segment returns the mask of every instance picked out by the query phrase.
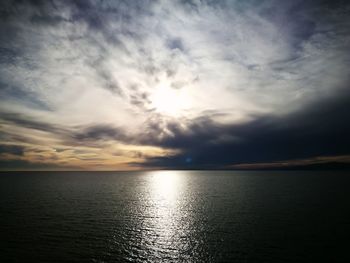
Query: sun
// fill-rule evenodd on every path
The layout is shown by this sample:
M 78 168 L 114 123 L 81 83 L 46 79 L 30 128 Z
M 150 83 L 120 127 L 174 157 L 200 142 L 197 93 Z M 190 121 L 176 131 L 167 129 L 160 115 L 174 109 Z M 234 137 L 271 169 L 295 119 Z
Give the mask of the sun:
M 151 98 L 152 105 L 157 112 L 167 115 L 174 116 L 178 116 L 182 114 L 185 110 L 189 108 L 190 102 L 189 96 L 184 89 L 175 89 L 165 85 L 157 86 Z

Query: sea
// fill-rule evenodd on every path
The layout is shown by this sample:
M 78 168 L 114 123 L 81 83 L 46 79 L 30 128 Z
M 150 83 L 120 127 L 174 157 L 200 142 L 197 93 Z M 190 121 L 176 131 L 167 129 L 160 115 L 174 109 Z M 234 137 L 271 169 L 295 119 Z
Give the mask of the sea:
M 140 172 L 0 172 L 0 262 L 350 262 L 350 173 L 345 171 L 148 171 Z

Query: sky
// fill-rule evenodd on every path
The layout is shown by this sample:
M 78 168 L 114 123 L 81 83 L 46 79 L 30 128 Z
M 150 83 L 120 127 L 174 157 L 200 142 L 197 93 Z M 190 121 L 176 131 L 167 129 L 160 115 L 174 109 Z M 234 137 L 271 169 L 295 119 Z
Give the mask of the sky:
M 67 0 L 39 0 L 17 1 L 2 0 L 0 11 L 0 170 L 132 170 L 155 169 L 255 169 L 329 163 L 350 163 L 350 81 L 350 1 L 297 0 L 293 1 L 262 0 L 174 1 L 122 0 L 117 1 Z

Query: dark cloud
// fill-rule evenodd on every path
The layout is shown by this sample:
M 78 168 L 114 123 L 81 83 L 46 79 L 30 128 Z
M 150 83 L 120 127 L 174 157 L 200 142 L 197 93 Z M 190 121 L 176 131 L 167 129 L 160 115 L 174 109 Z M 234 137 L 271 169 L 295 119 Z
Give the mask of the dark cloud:
M 64 21 L 68 21 L 60 16 L 56 15 L 52 16 L 44 15 L 33 15 L 30 19 L 30 21 L 34 24 L 49 26 L 55 26 Z
M 129 91 L 128 89 L 129 95 L 128 99 L 130 104 L 138 108 L 143 111 L 148 112 L 152 111 L 153 110 L 151 105 L 152 103 L 149 92 L 143 91 L 141 90 L 139 86 L 135 84 L 131 84 L 130 86 L 129 84 Z
M 54 163 L 48 162 L 32 162 L 24 160 L 0 160 L 0 170 L 4 171 L 13 170 L 19 171 L 24 170 L 22 171 L 33 170 L 75 170 L 81 168 L 68 165 L 59 164 L 59 165 Z
M 124 94 L 123 90 L 118 81 L 114 78 L 113 77 L 108 70 L 102 69 L 104 68 L 100 66 L 102 65 L 93 65 L 93 69 L 94 67 L 96 71 L 100 78 L 101 78 L 103 86 L 105 88 L 113 93 L 123 97 L 124 95 Z
M 54 26 L 60 23 L 60 22 L 67 21 L 62 15 L 60 8 L 60 4 L 64 3 L 64 1 L 59 2 L 53 1 L 46 1 L 30 0 L 26 1 L 16 0 L 4 0 L 0 9 L 0 19 L 4 22 L 11 23 L 15 25 L 20 25 L 21 22 L 25 21 L 34 25 L 43 26 Z M 58 5 L 55 3 L 61 3 Z
M 19 103 L 27 105 L 31 108 L 35 109 L 39 109 L 48 111 L 52 111 L 52 106 L 48 105 L 46 102 L 41 99 L 37 97 L 35 93 L 28 90 L 27 89 L 18 87 L 13 85 L 9 85 L 0 81 L 0 99 L 6 100 L 10 99 Z
M 0 120 L 8 122 L 14 124 L 14 125 L 27 128 L 41 131 L 48 132 L 55 134 L 65 134 L 69 131 L 57 125 L 46 123 L 48 122 L 43 122 L 29 119 L 27 116 L 21 114 L 11 113 L 6 113 L 2 112 L 0 116 Z
M 149 158 L 147 162 L 139 165 L 158 167 L 175 168 L 221 168 L 232 164 L 276 161 L 319 156 L 346 155 L 350 153 L 350 125 L 347 121 L 347 113 L 350 109 L 350 93 L 343 94 L 330 100 L 315 103 L 307 108 L 284 116 L 258 116 L 252 121 L 246 123 L 230 125 L 221 125 L 208 118 L 204 117 L 194 122 L 185 130 L 178 124 L 174 123 L 166 125 L 169 135 L 161 138 L 156 136 L 161 128 L 157 126 L 153 126 L 154 130 L 144 140 L 151 144 L 163 147 L 182 150 L 180 154 L 172 156 Z
M 24 153 L 24 149 L 26 149 L 22 146 L 16 145 L 7 145 L 4 144 L 0 145 L 0 154 L 9 154 L 13 155 L 22 156 Z
M 145 92 L 139 92 L 130 95 L 130 103 L 145 111 L 151 111 L 152 109 L 150 108 L 151 102 L 151 101 L 148 94 Z
M 100 125 L 94 125 L 86 128 L 81 131 L 77 132 L 73 136 L 74 139 L 80 141 L 89 141 L 106 140 L 110 140 L 123 141 L 128 140 L 123 130 L 117 128 L 110 125 L 104 125 L 98 124 Z
M 183 42 L 181 38 L 172 38 L 174 39 L 169 39 L 167 42 L 167 44 L 168 48 L 173 49 L 177 49 L 181 51 L 184 51 L 185 50 Z
M 7 47 L 0 47 L 0 63 L 5 65 L 8 64 L 12 65 L 16 63 L 17 62 L 21 52 L 19 49 L 11 49 Z
M 301 109 L 288 115 L 277 115 L 255 116 L 253 120 L 238 124 L 221 124 L 215 121 L 218 114 L 208 112 L 208 116 L 200 117 L 194 120 L 173 120 L 165 119 L 160 116 L 147 120 L 142 131 L 135 134 L 128 133 L 123 129 L 108 125 L 94 125 L 79 132 L 73 137 L 77 140 L 94 141 L 113 140 L 129 144 L 157 146 L 168 149 L 180 150 L 180 154 L 161 157 L 151 157 L 144 163 L 132 164 L 143 167 L 188 168 L 221 168 L 240 163 L 263 163 L 322 156 L 350 155 L 350 125 L 346 120 L 350 107 L 350 92 L 345 92 L 341 95 L 325 101 L 317 101 L 305 109 Z
M 150 13 L 150 8 L 156 1 L 112 1 L 93 1 L 75 0 L 70 3 L 72 7 L 71 9 L 72 13 L 71 18 L 73 21 L 82 22 L 88 25 L 91 30 L 95 33 L 101 33 L 106 41 L 111 44 L 119 46 L 125 50 L 128 50 L 119 36 L 122 35 L 127 35 L 131 37 L 139 38 L 138 33 L 129 25 L 138 19 L 144 15 Z M 110 30 L 109 26 L 111 21 L 115 21 L 119 23 L 120 27 L 113 30 Z

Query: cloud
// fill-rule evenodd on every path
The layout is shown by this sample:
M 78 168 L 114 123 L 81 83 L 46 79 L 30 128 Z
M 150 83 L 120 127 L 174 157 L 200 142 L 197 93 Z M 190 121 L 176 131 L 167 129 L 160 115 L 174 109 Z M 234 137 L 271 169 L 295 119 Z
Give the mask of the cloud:
M 99 140 L 110 139 L 118 141 L 122 141 L 125 140 L 126 136 L 123 131 L 112 126 L 106 125 L 95 125 L 87 128 L 82 131 L 77 132 L 74 136 L 74 140 L 75 139 L 79 141 L 84 140 L 90 140 L 94 141 Z
M 1 160 L 0 158 L 0 170 L 6 171 L 10 170 L 14 170 L 16 171 L 20 170 L 24 171 L 33 170 L 45 170 L 43 171 L 52 170 L 64 170 L 66 171 L 79 170 L 79 167 L 65 166 L 61 164 L 59 165 L 50 162 L 40 163 L 35 163 L 23 160 Z
M 1 116 L 1 120 L 4 121 L 9 122 L 17 126 L 23 127 L 27 128 L 46 132 L 50 132 L 56 134 L 63 134 L 68 132 L 63 128 L 58 125 L 48 123 L 35 120 L 27 119 L 29 118 L 25 115 L 18 114 L 12 113 L 2 113 Z
M 1 144 L 6 140 L 13 145 L 24 144 L 28 147 L 49 147 L 48 156 L 52 154 L 51 150 L 86 146 L 92 155 L 80 156 L 82 160 L 96 160 L 96 165 L 115 163 L 135 165 L 172 167 L 189 166 L 203 167 L 228 165 L 236 163 L 262 162 L 335 154 L 348 154 L 347 126 L 342 123 L 346 107 L 350 58 L 349 49 L 350 33 L 349 4 L 343 1 L 256 1 L 87 1 L 68 1 L 64 0 L 44 1 L 13 1 L 5 0 L 0 7 L 0 93 Z M 98 150 L 108 152 L 103 161 L 97 162 Z M 73 152 L 63 151 L 59 157 L 73 162 L 75 157 L 62 155 Z M 170 98 L 164 98 L 163 89 L 173 91 Z M 122 153 L 125 159 L 112 159 L 115 152 Z M 177 111 L 166 111 L 167 104 L 178 107 Z M 127 147 L 144 147 L 130 150 L 140 154 L 127 154 Z M 165 103 L 157 104 L 159 97 Z
M 177 167 L 186 168 L 213 168 L 218 167 L 222 168 L 241 163 L 256 163 L 280 161 L 314 157 L 315 156 L 330 156 L 345 155 L 349 153 L 350 139 L 348 135 L 350 131 L 350 126 L 346 120 L 346 114 L 350 109 L 350 95 L 348 92 L 330 100 L 318 102 L 305 109 L 282 116 L 258 116 L 246 123 L 221 125 L 210 119 L 202 119 L 188 128 L 188 131 L 183 131 L 175 125 L 166 126 L 171 135 L 159 140 L 152 141 L 159 146 L 181 149 L 181 153 L 176 155 L 151 158 L 141 165 L 157 167 L 173 168 Z M 186 162 L 189 157 L 192 162 Z M 152 137 L 148 137 L 150 142 Z
M 24 153 L 24 147 L 23 147 L 16 145 L 10 145 L 2 144 L 4 145 L 0 145 L 0 153 L 3 154 L 8 154 L 22 156 Z

